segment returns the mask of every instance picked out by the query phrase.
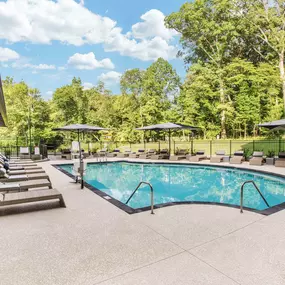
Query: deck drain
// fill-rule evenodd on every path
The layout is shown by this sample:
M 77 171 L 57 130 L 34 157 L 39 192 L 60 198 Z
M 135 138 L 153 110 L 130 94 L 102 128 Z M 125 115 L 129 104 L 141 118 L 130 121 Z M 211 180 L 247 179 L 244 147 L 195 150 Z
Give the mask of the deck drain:
M 112 198 L 108 196 L 104 196 L 102 197 L 108 200 L 110 200 Z

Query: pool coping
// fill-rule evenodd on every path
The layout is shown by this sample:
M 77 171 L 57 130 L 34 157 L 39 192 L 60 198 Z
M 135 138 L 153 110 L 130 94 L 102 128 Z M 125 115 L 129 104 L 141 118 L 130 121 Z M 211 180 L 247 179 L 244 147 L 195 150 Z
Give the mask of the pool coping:
M 203 163 L 188 163 L 178 162 L 180 163 L 164 161 L 152 162 L 137 161 L 121 160 L 117 160 L 115 161 L 93 162 L 87 162 L 87 164 L 99 164 L 120 163 L 145 164 L 160 164 L 183 165 L 190 165 L 222 168 L 227 169 L 235 169 L 252 172 L 270 175 L 281 178 L 285 178 L 285 175 L 264 170 L 259 170 L 241 167 L 236 166 L 216 165 L 217 164 L 211 165 Z M 84 181 L 84 186 L 100 197 L 114 205 L 129 214 L 134 214 L 148 211 L 152 208 L 149 206 L 135 209 L 116 199 L 104 192 Z M 238 209 L 240 209 L 240 206 L 226 203 L 213 202 L 195 201 L 178 201 L 176 202 L 171 202 L 159 204 L 154 204 L 154 209 L 157 209 L 171 206 L 180 205 L 188 205 L 192 204 L 203 205 L 212 205 L 228 207 Z M 271 215 L 280 211 L 285 210 L 285 202 L 282 203 L 263 210 L 258 210 L 251 208 L 247 207 L 243 207 L 243 211 L 244 210 L 267 216 Z M 55 168 L 71 178 L 75 180 L 75 176 L 60 167 L 62 165 L 72 165 L 72 162 L 65 162 L 67 163 L 54 164 L 50 164 Z

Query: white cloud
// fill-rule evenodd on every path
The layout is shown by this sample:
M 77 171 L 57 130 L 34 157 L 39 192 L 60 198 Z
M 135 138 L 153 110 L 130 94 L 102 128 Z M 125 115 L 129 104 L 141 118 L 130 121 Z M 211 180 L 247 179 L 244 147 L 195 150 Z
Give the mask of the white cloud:
M 82 5 L 84 1 L 66 0 L 55 1 L 49 0 L 8 0 L 5 2 L 0 2 L 0 39 L 4 39 L 12 43 L 21 41 L 45 44 L 49 44 L 53 41 L 57 41 L 68 44 L 79 46 L 86 44 L 101 44 L 105 47 L 106 51 L 118 52 L 122 55 L 133 57 L 142 60 L 156 60 L 159 56 L 167 59 L 171 59 L 175 57 L 177 49 L 171 42 L 176 32 L 166 29 L 164 25 L 164 16 L 162 12 L 154 9 L 147 12 L 141 16 L 142 21 L 133 25 L 130 31 L 124 34 L 121 28 L 117 26 L 117 22 L 107 17 L 103 17 L 92 12 Z
M 58 1 L 44 0 L 8 0 L 5 2 L 0 2 L 0 38 L 5 39 L 11 42 L 28 41 L 36 43 L 49 44 L 54 40 L 78 46 L 88 43 L 102 43 L 116 24 L 116 22 L 110 19 L 93 13 L 79 3 L 73 0 L 62 0 Z
M 51 65 L 43 64 L 35 65 L 29 64 L 25 67 L 33 68 L 31 69 L 44 70 L 52 70 L 56 69 L 55 65 Z
M 84 6 L 84 0 L 80 0 L 79 4 L 83 6 Z
M 68 64 L 75 67 L 76 68 L 82 70 L 92 70 L 98 68 L 114 69 L 115 67 L 111 60 L 108 58 L 106 58 L 100 61 L 97 60 L 93 52 L 92 52 L 85 54 L 81 54 L 77 53 L 72 56 L 68 59 Z
M 98 75 L 98 79 L 104 82 L 109 85 L 112 85 L 120 82 L 120 79 L 122 75 L 121 73 L 113 71 L 109 71 L 111 72 L 103 73 L 99 76 Z
M 65 66 L 60 66 L 59 65 L 58 70 L 62 71 L 67 69 L 67 67 Z
M 21 56 L 18 53 L 13 50 L 8 48 L 4 48 L 0 47 L 0 62 L 5 62 L 18 59 Z
M 83 90 L 88 90 L 94 87 L 94 85 L 93 84 L 88 82 L 84 82 L 83 85 Z
M 25 68 L 29 68 L 35 70 L 52 70 L 56 69 L 55 65 L 41 64 L 36 65 L 28 63 L 26 59 L 22 59 L 22 60 L 15 61 L 12 65 L 13 68 L 23 69 Z
M 159 37 L 166 40 L 171 40 L 174 36 L 178 34 L 175 30 L 167 29 L 164 24 L 165 15 L 160 11 L 155 9 L 152 9 L 147 12 L 140 17 L 144 21 L 142 22 L 136 23 L 136 24 L 132 26 L 132 35 L 136 38 L 142 39 L 155 37 Z
M 118 51 L 122 55 L 127 56 L 131 56 L 139 59 L 145 61 L 157 60 L 160 56 L 161 57 L 167 60 L 175 58 L 177 52 L 177 48 L 173 46 L 169 45 L 167 41 L 159 37 L 154 38 L 149 40 L 145 40 L 138 42 L 134 40 L 129 39 L 121 35 L 117 35 L 117 37 L 111 39 L 109 43 L 105 45 L 106 51 Z

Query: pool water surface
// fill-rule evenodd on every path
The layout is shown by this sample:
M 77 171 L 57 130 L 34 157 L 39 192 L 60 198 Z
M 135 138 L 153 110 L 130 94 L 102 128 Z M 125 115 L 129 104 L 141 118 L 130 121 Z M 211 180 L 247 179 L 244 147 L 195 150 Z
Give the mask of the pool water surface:
M 115 199 L 125 203 L 140 181 L 145 181 L 152 184 L 154 191 L 154 200 L 155 204 L 160 204 L 174 202 L 210 202 L 236 205 L 240 205 L 240 188 L 243 183 L 248 180 L 253 180 L 262 192 L 271 207 L 285 202 L 285 179 L 269 175 L 236 169 L 205 166 L 183 165 L 159 164 L 147 164 L 120 162 L 113 163 L 87 164 L 87 169 L 84 178 L 87 183 L 104 192 Z M 263 210 L 268 208 L 252 184 L 247 184 L 244 189 L 244 206 L 257 210 Z M 135 209 L 150 206 L 150 191 L 148 186 L 141 186 L 127 205 Z M 60 165 L 60 168 L 72 174 L 72 165 Z

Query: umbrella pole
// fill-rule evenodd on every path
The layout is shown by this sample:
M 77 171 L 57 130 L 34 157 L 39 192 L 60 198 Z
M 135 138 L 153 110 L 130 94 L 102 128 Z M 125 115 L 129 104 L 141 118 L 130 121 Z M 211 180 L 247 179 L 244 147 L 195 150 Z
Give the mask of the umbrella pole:
M 171 155 L 171 131 L 169 128 L 169 155 Z
M 79 152 L 79 163 L 80 167 L 79 171 L 81 178 L 81 189 L 83 189 L 84 188 L 83 173 L 84 172 L 83 167 L 84 167 L 83 164 L 82 154 L 80 140 L 80 132 L 78 129 L 78 136 Z

